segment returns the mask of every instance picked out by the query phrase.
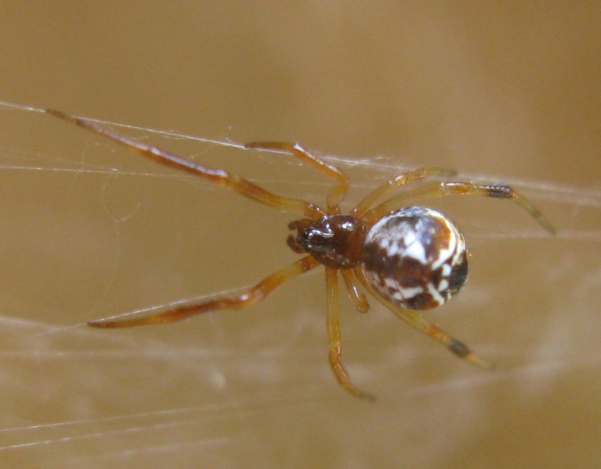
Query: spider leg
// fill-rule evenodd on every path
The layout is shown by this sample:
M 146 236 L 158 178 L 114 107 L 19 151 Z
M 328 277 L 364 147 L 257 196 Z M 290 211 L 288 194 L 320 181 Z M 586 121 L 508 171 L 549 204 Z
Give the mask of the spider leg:
M 220 169 L 208 168 L 196 163 L 177 156 L 153 146 L 146 145 L 129 138 L 99 124 L 67 114 L 57 110 L 47 109 L 46 113 L 70 122 L 97 134 L 108 138 L 149 159 L 169 167 L 181 170 L 201 177 L 213 183 L 227 187 L 244 196 L 262 204 L 278 209 L 299 213 L 310 218 L 317 219 L 324 215 L 324 211 L 317 205 L 298 199 L 277 195 L 262 188 L 243 178 Z
M 365 213 L 363 217 L 364 221 L 369 222 L 374 221 L 402 205 L 407 199 L 443 197 L 450 195 L 471 195 L 511 200 L 516 203 L 525 210 L 546 230 L 553 235 L 557 232 L 555 228 L 530 201 L 507 185 L 487 185 L 474 183 L 466 181 L 444 181 L 431 183 L 396 196 L 386 201 Z
M 385 303 L 392 312 L 418 330 L 445 346 L 451 352 L 460 358 L 480 367 L 487 369 L 494 369 L 494 364 L 480 358 L 473 353 L 467 345 L 453 337 L 443 330 L 428 322 L 417 312 L 399 307 L 390 303 Z
M 358 389 L 351 382 L 348 374 L 342 364 L 341 359 L 342 354 L 341 347 L 341 338 L 338 313 L 339 307 L 337 272 L 335 268 L 326 267 L 327 305 L 327 323 L 329 346 L 329 352 L 328 357 L 332 370 L 340 385 L 341 385 L 354 396 L 367 400 L 376 400 L 373 396 Z
M 312 256 L 305 256 L 294 263 L 278 270 L 265 278 L 255 285 L 235 296 L 211 300 L 199 303 L 187 304 L 153 315 L 141 318 L 91 321 L 88 325 L 99 328 L 116 328 L 155 324 L 163 324 L 178 321 L 196 315 L 223 309 L 240 309 L 248 307 L 261 300 L 283 283 L 320 265 Z
M 357 276 L 373 295 L 379 301 L 397 316 L 407 322 L 414 328 L 437 341 L 458 357 L 480 367 L 488 369 L 494 369 L 493 364 L 478 357 L 462 342 L 456 339 L 443 330 L 425 320 L 420 314 L 415 311 L 400 307 L 388 301 L 372 289 L 364 278 L 360 266 L 354 269 Z
M 252 142 L 245 145 L 247 148 L 285 151 L 290 153 L 298 158 L 302 161 L 311 165 L 328 177 L 334 180 L 337 184 L 329 191 L 326 201 L 328 213 L 339 213 L 339 203 L 347 192 L 350 184 L 348 177 L 337 167 L 329 164 L 311 153 L 297 143 L 279 142 Z
M 361 313 L 366 313 L 369 309 L 369 305 L 366 298 L 360 291 L 358 282 L 352 270 L 353 269 L 345 269 L 341 270 L 342 276 L 344 280 L 347 291 L 355 307 L 355 309 Z
M 351 212 L 352 216 L 361 217 L 371 207 L 393 193 L 399 187 L 409 182 L 433 176 L 438 177 L 447 177 L 455 175 L 457 171 L 438 168 L 418 168 L 420 169 L 411 170 L 401 173 L 391 178 L 368 194 Z

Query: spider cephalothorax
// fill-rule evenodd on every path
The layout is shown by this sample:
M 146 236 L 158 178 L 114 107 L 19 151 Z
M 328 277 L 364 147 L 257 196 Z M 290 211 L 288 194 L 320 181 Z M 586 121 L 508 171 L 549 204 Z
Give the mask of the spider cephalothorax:
M 338 313 L 338 272 L 342 275 L 348 293 L 357 311 L 366 312 L 369 306 L 362 290 L 367 291 L 399 317 L 421 332 L 434 339 L 460 358 L 482 367 L 490 368 L 491 364 L 479 358 L 464 344 L 425 320 L 416 310 L 427 309 L 441 305 L 460 289 L 467 277 L 467 254 L 463 237 L 456 227 L 440 212 L 421 207 L 404 207 L 405 200 L 452 195 L 473 195 L 512 200 L 527 211 L 552 235 L 555 229 L 530 202 L 508 186 L 478 184 L 467 181 L 436 181 L 398 195 L 395 191 L 406 183 L 430 177 L 450 177 L 455 173 L 430 167 L 403 172 L 389 179 L 371 192 L 347 214 L 342 214 L 339 205 L 351 183 L 340 169 L 311 154 L 298 144 L 278 142 L 255 142 L 247 144 L 246 148 L 286 151 L 318 170 L 336 182 L 327 195 L 325 208 L 306 201 L 274 194 L 241 177 L 220 169 L 212 169 L 126 137 L 93 122 L 49 109 L 48 113 L 115 141 L 151 160 L 195 175 L 230 189 L 261 204 L 299 214 L 302 218 L 290 224 L 289 247 L 304 257 L 289 265 L 276 271 L 240 294 L 196 303 L 186 303 L 165 311 L 141 318 L 100 320 L 88 323 L 94 327 L 111 328 L 174 322 L 198 314 L 224 309 L 239 309 L 252 305 L 266 296 L 281 284 L 321 265 L 326 268 L 328 359 L 332 370 L 340 385 L 357 397 L 371 399 L 370 395 L 359 390 L 352 383 L 341 361 L 341 342 Z
M 359 218 L 349 215 L 336 214 L 325 216 L 316 221 L 308 219 L 303 219 L 290 223 L 289 228 L 296 231 L 295 235 L 289 235 L 288 244 L 296 253 L 306 253 L 310 254 L 323 265 L 338 269 L 348 269 L 354 267 L 361 261 L 362 249 L 367 230 L 365 225 Z

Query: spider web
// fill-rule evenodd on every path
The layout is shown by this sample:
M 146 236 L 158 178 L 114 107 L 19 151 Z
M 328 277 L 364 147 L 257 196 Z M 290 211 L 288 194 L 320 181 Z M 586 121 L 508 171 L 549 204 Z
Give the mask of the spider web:
M 127 313 L 145 313 L 180 300 L 232 293 L 294 258 L 282 241 L 290 216 L 259 207 L 201 181 L 145 163 L 93 135 L 40 114 L 40 109 L 0 102 L 5 120 L 23 120 L 39 137 L 0 139 L 0 170 L 5 174 L 3 190 L 3 256 L 6 275 L 0 320 L 4 382 L 0 453 L 8 462 L 26 454 L 43 456 L 49 467 L 76 467 L 93 457 L 96 463 L 144 464 L 190 448 L 204 467 L 219 465 L 233 446 L 243 451 L 278 432 L 277 426 L 261 426 L 257 435 L 247 430 L 265 418 L 275 423 L 302 419 L 307 407 L 318 412 L 340 407 L 347 396 L 334 385 L 325 361 L 323 278 L 317 272 L 286 286 L 252 311 L 212 314 L 174 327 L 100 331 L 85 327 L 85 320 Z M 354 314 L 346 301 L 341 312 L 348 368 L 355 382 L 376 394 L 385 405 L 376 404 L 369 412 L 384 415 L 390 401 L 426 401 L 432 414 L 448 412 L 461 400 L 463 422 L 477 421 L 482 390 L 513 379 L 535 399 L 545 395 L 562 376 L 598 368 L 601 354 L 594 346 L 599 325 L 589 325 L 591 307 L 598 304 L 601 272 L 595 258 L 601 239 L 601 191 L 513 177 L 502 179 L 531 198 L 560 229 L 554 240 L 519 210 L 492 200 L 435 201 L 460 221 L 473 248 L 472 281 L 447 310 L 429 316 L 498 364 L 499 372 L 484 373 L 465 367 L 444 350 L 417 335 L 375 305 L 368 318 Z M 214 167 L 226 167 L 274 190 L 321 201 L 328 185 L 285 154 L 247 151 L 237 142 L 99 121 L 185 155 L 191 147 L 193 157 Z M 349 172 L 355 183 L 348 199 L 353 201 L 402 167 L 392 157 L 348 158 L 326 154 L 325 159 Z M 423 424 L 423 406 L 406 408 L 404 419 L 429 431 L 435 418 Z M 443 443 L 448 434 L 434 432 L 431 441 L 415 444 L 416 453 Z M 496 175 L 461 173 L 461 177 L 488 182 L 501 179 Z M 269 448 L 261 447 L 266 461 L 270 460 Z

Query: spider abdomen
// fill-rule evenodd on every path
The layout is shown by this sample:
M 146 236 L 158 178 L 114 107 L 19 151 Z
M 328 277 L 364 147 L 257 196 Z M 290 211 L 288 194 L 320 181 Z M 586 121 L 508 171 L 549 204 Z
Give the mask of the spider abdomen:
M 392 303 L 406 308 L 418 310 L 430 309 L 441 305 L 457 293 L 465 282 L 468 270 L 468 258 L 464 238 L 452 222 L 439 212 L 428 208 L 413 206 L 394 211 L 378 220 L 369 230 L 364 241 L 361 264 L 365 278 L 377 293 Z

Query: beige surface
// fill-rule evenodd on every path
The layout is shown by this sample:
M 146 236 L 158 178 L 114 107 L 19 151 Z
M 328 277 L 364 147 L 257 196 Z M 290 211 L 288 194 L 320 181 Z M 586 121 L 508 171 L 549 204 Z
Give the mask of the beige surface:
M 348 199 L 352 202 L 402 166 L 432 165 L 459 169 L 465 176 L 516 183 L 557 225 L 561 234 L 553 240 L 519 209 L 500 201 L 453 199 L 431 204 L 450 214 L 464 230 L 472 253 L 471 280 L 456 300 L 427 316 L 497 363 L 499 369 L 489 373 L 467 366 L 378 307 L 360 317 L 344 299 L 342 315 L 346 363 L 357 385 L 379 396 L 375 405 L 354 400 L 336 386 L 326 363 L 324 278 L 317 272 L 286 286 L 250 311 L 214 314 L 171 326 L 108 331 L 88 329 L 83 322 L 247 285 L 296 257 L 285 245 L 286 225 L 293 217 L 266 209 L 205 183 L 149 164 L 97 137 L 44 115 L 0 108 L 0 273 L 0 466 L 5 467 L 153 467 L 536 468 L 593 467 L 601 457 L 600 241 L 601 235 L 601 8 L 596 2 L 545 2 L 482 7 L 480 2 L 310 2 L 279 7 L 280 2 L 107 2 L 2 5 L 0 101 L 52 108 L 110 121 L 236 142 L 265 139 L 296 140 L 317 151 L 339 157 L 357 184 Z M 160 137 L 148 131 L 123 130 L 208 164 L 239 172 L 274 190 L 322 202 L 327 182 L 284 156 L 239 151 L 190 140 Z

